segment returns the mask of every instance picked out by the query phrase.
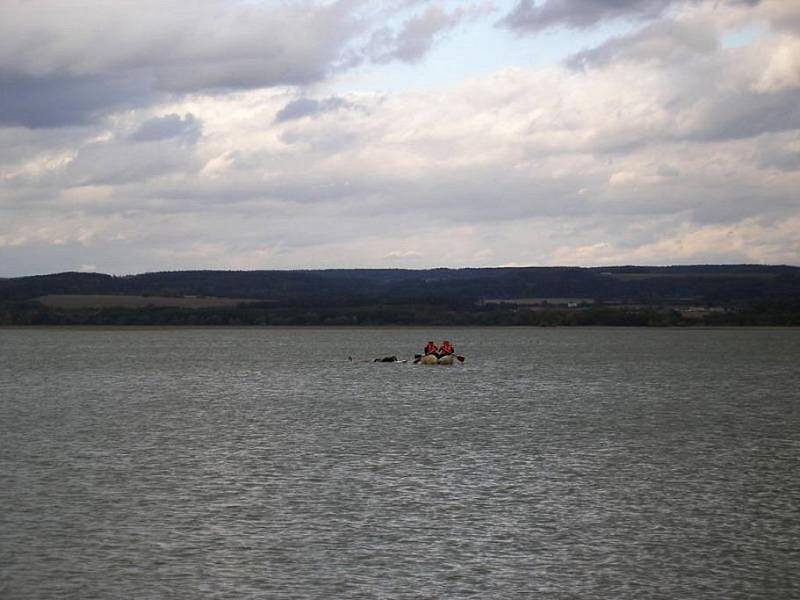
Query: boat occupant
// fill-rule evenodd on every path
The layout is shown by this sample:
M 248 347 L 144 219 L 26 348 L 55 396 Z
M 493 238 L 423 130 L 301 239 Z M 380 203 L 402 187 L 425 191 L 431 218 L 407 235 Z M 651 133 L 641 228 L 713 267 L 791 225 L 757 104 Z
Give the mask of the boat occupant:
M 424 349 L 424 355 L 435 354 L 437 354 L 438 350 L 437 347 L 433 341 L 428 341 Z
M 448 340 L 444 340 L 440 345 L 438 354 L 440 357 L 443 356 L 450 355 L 454 353 L 454 349 Z

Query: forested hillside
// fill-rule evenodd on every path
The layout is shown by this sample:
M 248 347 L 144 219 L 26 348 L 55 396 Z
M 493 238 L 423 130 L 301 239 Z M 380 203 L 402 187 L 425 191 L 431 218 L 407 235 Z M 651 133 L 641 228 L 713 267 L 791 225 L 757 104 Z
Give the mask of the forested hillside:
M 405 270 L 380 269 L 297 271 L 179 271 L 120 276 L 91 273 L 69 273 L 0 279 L 0 324 L 380 324 L 653 324 L 800 324 L 800 268 L 783 266 L 735 265 L 701 265 L 697 266 L 570 268 L 550 267 Z M 209 307 L 198 301 L 197 308 L 187 308 L 186 301 L 170 306 L 169 298 L 237 298 Z M 70 295 L 69 305 L 57 300 Z M 153 297 L 152 305 L 142 298 Z

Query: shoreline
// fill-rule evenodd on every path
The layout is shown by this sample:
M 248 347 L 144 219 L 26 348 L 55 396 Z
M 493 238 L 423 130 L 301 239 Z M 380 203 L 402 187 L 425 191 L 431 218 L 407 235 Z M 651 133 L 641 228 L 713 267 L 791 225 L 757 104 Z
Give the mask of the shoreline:
M 630 330 L 634 329 L 691 330 L 747 330 L 800 329 L 800 325 L 740 325 L 722 324 L 718 325 L 698 324 L 660 325 L 606 325 L 598 324 L 576 325 L 482 325 L 478 324 L 450 325 L 346 325 L 242 325 L 214 324 L 200 325 L 195 324 L 179 325 L 107 325 L 85 324 L 33 324 L 31 325 L 0 325 L 0 331 L 9 330 L 110 330 L 114 331 L 155 330 L 293 330 L 349 331 L 374 329 L 385 330 L 391 329 L 428 331 L 432 330 L 477 329 L 489 330 L 494 329 L 522 329 L 543 330 L 562 329 L 566 330 L 585 329 L 621 329 Z

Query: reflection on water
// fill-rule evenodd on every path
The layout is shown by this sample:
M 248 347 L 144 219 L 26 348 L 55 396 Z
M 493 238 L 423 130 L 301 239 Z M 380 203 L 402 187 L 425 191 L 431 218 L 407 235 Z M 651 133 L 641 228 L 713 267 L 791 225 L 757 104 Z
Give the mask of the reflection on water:
M 800 355 L 799 330 L 449 329 L 358 329 L 0 330 L 0 598 L 262 597 L 289 598 L 787 598 L 800 596 L 800 425 L 797 360 Z M 430 336 L 450 338 L 468 362 L 451 368 L 365 362 L 391 353 L 410 359 Z

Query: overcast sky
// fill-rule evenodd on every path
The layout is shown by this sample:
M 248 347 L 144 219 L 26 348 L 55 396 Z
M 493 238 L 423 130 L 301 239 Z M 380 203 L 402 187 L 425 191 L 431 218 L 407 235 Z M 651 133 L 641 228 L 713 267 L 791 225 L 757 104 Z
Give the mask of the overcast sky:
M 489 1 L 365 0 L 1 0 L 0 5 L 0 277 L 77 270 L 120 274 L 196 268 L 230 269 L 740 263 L 800 263 L 800 2 L 793 0 L 500 0 Z

